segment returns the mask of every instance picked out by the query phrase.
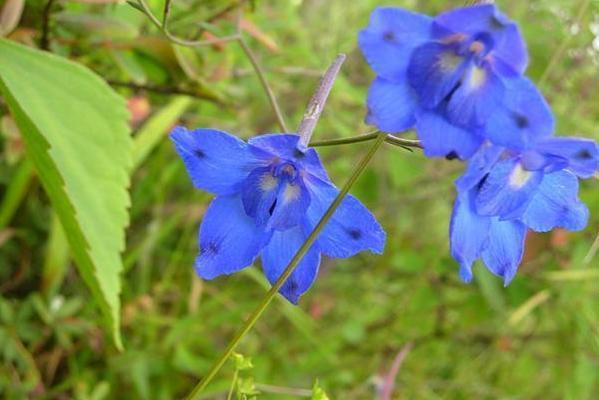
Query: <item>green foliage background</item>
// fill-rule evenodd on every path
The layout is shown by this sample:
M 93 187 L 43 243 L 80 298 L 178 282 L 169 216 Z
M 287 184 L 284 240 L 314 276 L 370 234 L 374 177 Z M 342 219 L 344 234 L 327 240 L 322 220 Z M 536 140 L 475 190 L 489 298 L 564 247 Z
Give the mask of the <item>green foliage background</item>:
M 134 143 L 130 219 L 122 280 L 122 333 L 124 352 L 117 351 L 101 321 L 99 309 L 73 265 L 67 241 L 43 189 L 24 154 L 22 140 L 10 117 L 5 99 L 0 99 L 0 350 L 0 398 L 170 399 L 184 396 L 217 357 L 268 286 L 257 267 L 210 282 L 199 281 L 191 267 L 197 248 L 197 229 L 211 195 L 194 190 L 166 135 L 173 123 L 223 129 L 244 137 L 278 130 L 269 104 L 249 61 L 236 43 L 191 49 L 172 46 L 136 9 L 124 4 L 90 4 L 83 2 L 56 2 L 49 8 L 49 49 L 98 73 L 129 101 Z M 253 368 L 243 373 L 254 379 L 263 399 L 293 399 L 308 394 L 316 378 L 332 399 L 375 399 L 397 353 L 409 343 L 413 344 L 397 375 L 393 398 L 454 399 L 595 399 L 599 393 L 599 255 L 595 255 L 599 228 L 599 186 L 596 178 L 581 183 L 581 196 L 593 213 L 587 230 L 577 233 L 556 232 L 529 236 L 525 263 L 508 289 L 479 264 L 474 283 L 466 286 L 457 279 L 457 266 L 448 253 L 447 228 L 454 196 L 452 182 L 464 167 L 456 162 L 426 159 L 421 155 L 386 145 L 352 191 L 376 213 L 389 234 L 384 256 L 363 254 L 348 260 L 325 260 L 316 284 L 296 308 L 278 299 L 237 349 L 253 359 Z M 393 1 L 299 0 L 287 1 L 248 1 L 244 10 L 244 34 L 264 68 L 290 126 L 297 126 L 321 72 L 339 51 L 349 55 L 315 134 L 315 139 L 350 137 L 370 129 L 362 123 L 366 90 L 373 76 L 356 47 L 356 36 L 375 6 L 392 4 L 432 14 L 463 3 L 449 0 Z M 500 7 L 519 23 L 530 47 L 530 77 L 540 84 L 558 119 L 558 133 L 599 139 L 599 1 L 540 0 L 533 2 L 498 0 Z M 222 17 L 207 25 L 198 24 L 236 1 L 174 1 L 171 19 L 172 33 L 193 38 L 203 26 L 220 37 L 234 31 L 233 19 Z M 39 46 L 46 2 L 27 0 L 20 22 L 8 39 Z M 341 184 L 366 148 L 358 144 L 320 150 L 333 180 Z M 225 399 L 235 368 L 230 362 L 210 387 L 206 398 Z M 154 13 L 161 15 L 163 2 L 152 1 Z M 75 90 L 65 79 L 64 90 Z

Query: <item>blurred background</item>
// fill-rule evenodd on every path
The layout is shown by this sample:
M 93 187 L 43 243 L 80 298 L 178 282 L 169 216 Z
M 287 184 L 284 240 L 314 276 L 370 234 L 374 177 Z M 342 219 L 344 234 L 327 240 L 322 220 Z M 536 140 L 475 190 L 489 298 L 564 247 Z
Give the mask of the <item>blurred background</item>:
M 4 102 L 0 98 L 0 399 L 172 399 L 184 396 L 220 354 L 244 318 L 251 312 L 269 287 L 258 266 L 208 283 L 196 278 L 192 266 L 197 250 L 197 229 L 211 196 L 194 189 L 166 134 L 174 124 L 222 129 L 246 138 L 259 133 L 277 132 L 276 119 L 249 60 L 236 41 L 193 48 L 172 45 L 144 15 L 126 3 L 110 0 L 5 0 L 2 6 L 2 31 L 12 40 L 42 48 L 82 64 L 99 74 L 128 101 L 137 156 L 131 189 L 132 205 L 124 262 L 122 303 L 124 352 L 117 351 L 99 320 L 99 311 L 72 262 L 65 236 L 44 191 L 25 157 L 22 140 Z M 473 284 L 462 284 L 448 250 L 448 224 L 454 196 L 453 181 L 464 168 L 460 162 L 424 159 L 423 154 L 385 145 L 352 191 L 376 214 L 389 234 L 383 257 L 364 253 L 347 260 L 325 260 L 315 285 L 295 308 L 278 297 L 237 350 L 253 360 L 253 368 L 240 372 L 246 385 L 255 385 L 261 399 L 309 398 L 316 378 L 331 399 L 599 399 L 599 183 L 596 178 L 581 183 L 581 197 L 593 213 L 586 231 L 574 233 L 562 231 L 528 236 L 525 261 L 509 288 L 477 264 Z M 349 55 L 313 137 L 317 140 L 348 137 L 369 131 L 363 122 L 365 96 L 373 75 L 357 48 L 357 31 L 367 25 L 370 12 L 378 5 L 395 5 L 431 15 L 464 3 L 460 1 L 440 0 L 353 1 L 339 0 L 175 0 L 172 5 L 169 30 L 178 37 L 211 39 L 234 33 L 236 10 L 242 6 L 241 31 L 261 64 L 290 126 L 296 128 L 321 73 L 339 51 Z M 529 76 L 540 85 L 558 119 L 558 134 L 599 138 L 599 2 L 595 0 L 498 0 L 501 9 L 520 24 L 530 51 Z M 332 179 L 340 186 L 365 149 L 363 143 L 319 150 Z M 226 399 L 235 367 L 227 363 L 203 398 Z M 164 2 L 151 0 L 152 11 L 161 19 Z

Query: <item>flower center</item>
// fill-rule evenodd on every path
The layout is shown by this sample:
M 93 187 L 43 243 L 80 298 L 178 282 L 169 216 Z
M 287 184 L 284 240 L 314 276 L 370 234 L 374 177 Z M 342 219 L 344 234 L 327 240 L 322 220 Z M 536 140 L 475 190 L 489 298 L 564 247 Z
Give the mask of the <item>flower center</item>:
M 273 175 L 278 178 L 284 179 L 289 182 L 293 182 L 297 179 L 298 171 L 296 167 L 293 163 L 289 162 L 285 162 L 275 167 Z
M 480 64 L 485 57 L 493 50 L 494 44 L 492 37 L 486 33 L 480 33 L 473 36 L 468 36 L 464 34 L 454 34 L 447 37 L 442 42 L 446 44 L 455 46 L 454 48 L 455 54 L 463 57 L 472 58 L 476 64 Z
M 509 186 L 515 189 L 519 189 L 526 185 L 532 176 L 532 172 L 525 170 L 522 165 L 518 163 L 511 173 L 509 177 Z
M 479 41 L 475 41 L 470 44 L 470 50 L 473 54 L 477 55 L 482 53 L 485 49 L 485 45 L 481 42 Z

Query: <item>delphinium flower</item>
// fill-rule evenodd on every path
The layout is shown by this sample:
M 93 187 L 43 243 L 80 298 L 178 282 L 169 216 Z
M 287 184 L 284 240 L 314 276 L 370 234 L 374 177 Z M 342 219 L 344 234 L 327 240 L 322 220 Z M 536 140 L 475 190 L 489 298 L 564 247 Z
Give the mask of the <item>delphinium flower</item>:
M 253 137 L 247 143 L 225 132 L 208 129 L 189 130 L 176 126 L 171 136 L 195 186 L 200 189 L 217 194 L 204 215 L 199 234 L 199 253 L 194 268 L 202 278 L 209 279 L 236 272 L 251 264 L 260 253 L 264 273 L 270 282 L 274 284 L 339 192 L 329 178 L 314 149 L 298 146 L 299 136 L 290 134 L 272 134 Z M 290 302 L 297 303 L 300 297 L 312 284 L 316 277 L 322 255 L 339 258 L 350 257 L 363 250 L 381 253 L 384 247 L 385 233 L 372 214 L 353 196 L 347 195 L 292 274 L 279 290 Z
M 465 159 L 473 155 L 485 139 L 485 126 L 488 119 L 503 106 L 509 95 L 510 81 L 521 79 L 528 62 L 525 44 L 516 24 L 512 22 L 492 4 L 463 7 L 442 13 L 434 18 L 395 7 L 378 8 L 372 13 L 369 26 L 359 33 L 359 45 L 366 59 L 377 75 L 369 90 L 366 122 L 387 133 L 399 133 L 415 127 L 426 155 Z
M 460 275 L 464 281 L 472 280 L 472 263 L 480 257 L 490 271 L 503 278 L 506 285 L 512 280 L 522 259 L 526 231 L 546 232 L 558 227 L 574 231 L 583 229 L 587 223 L 590 211 L 578 198 L 578 178 L 590 178 L 599 168 L 599 148 L 594 141 L 580 138 L 552 136 L 554 125 L 552 114 L 544 100 L 531 83 L 513 87 L 505 108 L 494 116 L 489 122 L 487 132 L 494 142 L 486 142 L 470 161 L 464 175 L 455 182 L 458 193 L 450 225 L 451 254 L 460 264 Z

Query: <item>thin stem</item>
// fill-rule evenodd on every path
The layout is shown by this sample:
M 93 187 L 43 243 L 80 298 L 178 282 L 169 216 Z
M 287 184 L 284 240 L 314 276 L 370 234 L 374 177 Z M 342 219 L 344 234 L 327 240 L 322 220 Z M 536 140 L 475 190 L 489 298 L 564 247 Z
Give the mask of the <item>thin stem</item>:
M 314 129 L 323 110 L 327 99 L 335 80 L 346 57 L 345 54 L 339 54 L 331 64 L 323 76 L 321 80 L 318 88 L 311 99 L 298 129 L 298 134 L 300 137 L 299 145 L 308 146 Z
M 277 101 L 273 91 L 270 86 L 267 80 L 264 72 L 257 59 L 249 47 L 243 36 L 239 32 L 237 40 L 242 49 L 250 61 L 258 77 L 263 88 L 266 93 L 271 106 L 275 114 L 278 124 L 284 133 L 289 132 L 286 125 L 285 121 Z
M 599 249 L 599 235 L 598 233 L 591 247 L 585 256 L 583 260 L 583 262 L 585 265 L 590 263 L 591 259 L 592 260 Z
M 420 141 L 411 139 L 404 139 L 396 137 L 392 135 L 387 135 L 386 138 L 386 142 L 393 145 L 401 147 L 405 149 L 411 150 L 411 148 L 417 148 L 422 149 L 424 148 Z
M 163 30 L 165 30 L 167 25 L 168 18 L 170 14 L 171 6 L 171 1 L 173 0 L 165 0 L 163 15 L 162 25 L 161 26 Z
M 278 124 L 283 132 L 289 132 L 286 125 L 284 118 L 273 91 L 270 86 L 266 78 L 264 70 L 260 65 L 256 57 L 248 45 L 243 36 L 240 23 L 241 17 L 241 11 L 238 13 L 235 34 L 218 38 L 206 40 L 190 40 L 178 38 L 170 33 L 167 25 L 172 0 L 166 0 L 164 7 L 164 11 L 163 20 L 161 21 L 153 14 L 145 0 L 136 0 L 136 3 L 131 3 L 134 7 L 143 12 L 158 29 L 172 42 L 179 45 L 187 47 L 196 47 L 226 42 L 237 41 L 252 65 L 268 98 L 270 104 L 276 117 Z M 240 5 L 244 1 L 240 1 L 236 4 Z
M 51 12 L 52 7 L 55 0 L 48 0 L 43 10 L 42 31 L 40 42 L 40 48 L 43 50 L 49 50 L 49 28 Z
M 233 395 L 233 393 L 237 383 L 239 371 L 237 368 L 234 373 L 234 374 L 230 388 L 227 396 L 227 400 L 231 400 Z
M 237 32 L 234 34 L 227 36 L 204 40 L 188 40 L 177 37 L 171 34 L 167 26 L 167 18 L 170 11 L 170 1 L 168 0 L 166 5 L 165 3 L 165 14 L 162 22 L 153 14 L 145 0 L 137 0 L 135 4 L 140 7 L 135 7 L 144 13 L 157 28 L 172 42 L 179 45 L 189 47 L 198 47 L 234 41 L 239 40 L 239 33 Z
M 294 256 L 278 279 L 267 293 L 261 302 L 246 321 L 229 344 L 221 356 L 218 358 L 204 378 L 196 385 L 187 398 L 189 400 L 197 399 L 199 394 L 204 390 L 228 359 L 246 333 L 251 329 L 266 309 L 288 277 L 291 275 L 301 260 L 313 244 L 324 227 L 329 221 L 340 204 L 353 185 L 369 163 L 376 152 L 385 140 L 385 135 L 379 135 L 376 140 L 367 153 L 358 164 L 352 173 L 350 177 L 318 223 Z
M 310 142 L 309 146 L 314 147 L 319 147 L 340 145 L 358 143 L 376 139 L 380 135 L 384 135 L 387 143 L 411 150 L 411 148 L 423 148 L 422 144 L 417 140 L 399 138 L 389 134 L 385 134 L 379 131 L 368 133 L 348 138 L 335 139 Z
M 402 347 L 402 348 L 396 356 L 394 360 L 390 370 L 384 380 L 383 388 L 381 396 L 381 400 L 390 400 L 392 395 L 395 384 L 395 380 L 400 368 L 408 354 L 414 346 L 411 342 Z
M 551 59 L 542 75 L 538 82 L 538 86 L 541 87 L 545 84 L 557 66 L 559 61 L 563 56 L 568 47 L 568 46 L 574 35 L 568 34 L 563 40 L 558 48 L 554 53 Z M 575 20 L 576 24 L 580 25 L 583 19 L 590 4 L 590 0 L 581 0 L 579 9 Z
M 256 383 L 255 385 L 256 389 L 268 393 L 293 396 L 296 397 L 308 397 L 308 398 L 312 397 L 313 391 L 309 389 L 297 388 L 286 387 L 267 384 Z
M 213 102 L 222 105 L 224 105 L 222 101 L 216 97 L 206 94 L 199 93 L 195 91 L 172 86 L 160 86 L 147 84 L 143 85 L 132 82 L 121 81 L 117 80 L 107 79 L 107 83 L 112 86 L 128 88 L 137 91 L 145 91 L 168 95 L 184 95 Z

